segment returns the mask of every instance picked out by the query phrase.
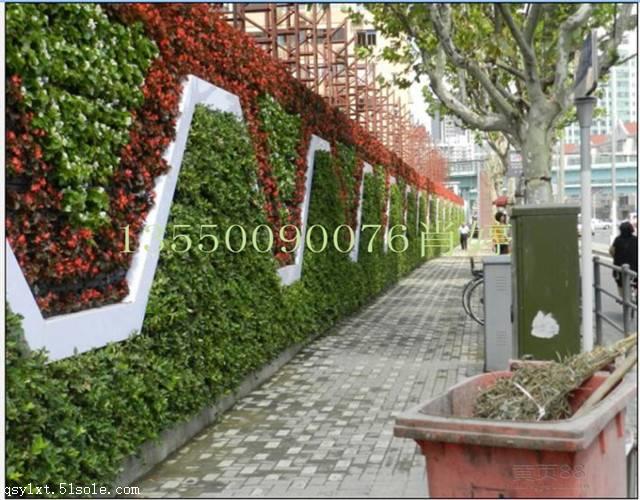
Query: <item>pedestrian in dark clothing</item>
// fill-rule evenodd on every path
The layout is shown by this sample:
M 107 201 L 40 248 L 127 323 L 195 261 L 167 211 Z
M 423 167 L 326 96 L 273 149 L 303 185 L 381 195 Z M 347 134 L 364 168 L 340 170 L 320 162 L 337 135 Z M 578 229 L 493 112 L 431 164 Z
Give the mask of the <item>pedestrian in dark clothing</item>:
M 612 245 L 608 251 L 613 258 L 613 264 L 618 267 L 628 263 L 631 270 L 637 273 L 638 267 L 638 253 L 637 238 L 634 234 L 634 227 L 630 222 L 624 221 L 619 227 L 620 235 L 616 237 Z M 617 284 L 620 296 L 622 297 L 622 274 L 618 271 L 614 271 L 613 276 Z M 637 281 L 635 285 L 637 286 Z
M 468 224 L 464 223 L 460 225 L 459 229 L 460 241 L 460 245 L 462 250 L 466 250 L 467 248 L 467 243 L 469 235 L 470 230 Z

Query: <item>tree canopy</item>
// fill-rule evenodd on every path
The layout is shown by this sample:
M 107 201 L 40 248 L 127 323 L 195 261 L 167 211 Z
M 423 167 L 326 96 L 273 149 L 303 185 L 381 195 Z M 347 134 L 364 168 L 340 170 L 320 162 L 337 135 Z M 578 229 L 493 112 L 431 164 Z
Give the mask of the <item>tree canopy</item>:
M 367 4 L 366 8 L 373 16 L 374 24 L 391 43 L 381 54 L 385 59 L 401 65 L 403 71 L 395 75 L 395 84 L 406 86 L 426 75 L 428 82 L 423 91 L 431 113 L 452 114 L 465 126 L 478 131 L 503 134 L 512 145 L 522 153 L 528 202 L 548 201 L 551 196 L 550 173 L 550 151 L 560 126 L 574 105 L 574 80 L 577 58 L 586 36 L 592 29 L 596 29 L 599 58 L 600 75 L 606 74 L 610 67 L 620 61 L 618 50 L 623 34 L 636 26 L 633 4 L 490 4 L 486 3 L 442 4 L 413 3 L 409 4 Z

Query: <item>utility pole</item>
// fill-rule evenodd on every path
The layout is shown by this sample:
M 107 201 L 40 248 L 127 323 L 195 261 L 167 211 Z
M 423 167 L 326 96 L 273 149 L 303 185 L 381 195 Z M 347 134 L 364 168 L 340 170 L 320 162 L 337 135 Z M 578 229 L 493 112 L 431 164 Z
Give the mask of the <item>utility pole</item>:
M 611 139 L 612 146 L 611 167 L 612 200 L 611 209 L 611 219 L 612 223 L 611 228 L 611 242 L 615 239 L 617 228 L 617 190 L 616 186 L 617 180 L 616 164 L 617 142 L 617 88 L 616 67 L 612 67 L 610 92 L 611 102 L 611 118 L 612 122 Z
M 581 222 L 582 226 L 581 235 L 581 267 L 582 323 L 583 351 L 591 351 L 593 347 L 593 277 L 591 220 L 592 216 L 591 173 L 590 131 L 592 123 L 593 109 L 597 98 L 590 96 L 576 98 L 577 111 L 580 128 L 581 186 Z
M 582 352 L 587 352 L 593 350 L 593 283 L 594 275 L 592 261 L 592 237 L 591 230 L 592 208 L 591 185 L 591 130 L 594 107 L 597 99 L 591 95 L 597 86 L 598 76 L 598 55 L 596 47 L 597 34 L 595 30 L 591 30 L 583 45 L 576 74 L 575 101 L 580 129 L 581 190 L 581 284 Z
M 559 144 L 560 149 L 559 154 L 559 161 L 557 183 L 558 188 L 557 199 L 558 203 L 564 203 L 565 195 L 564 197 L 565 189 L 565 167 L 564 138 L 561 138 Z

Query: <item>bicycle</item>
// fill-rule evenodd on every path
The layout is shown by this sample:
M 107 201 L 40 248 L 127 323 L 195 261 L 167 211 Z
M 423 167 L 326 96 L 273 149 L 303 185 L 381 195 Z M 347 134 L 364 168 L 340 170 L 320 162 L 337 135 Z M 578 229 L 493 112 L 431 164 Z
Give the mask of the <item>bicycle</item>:
M 481 325 L 484 325 L 484 275 L 482 270 L 476 270 L 475 267 L 474 259 L 470 257 L 471 271 L 473 278 L 464 286 L 462 294 L 462 302 L 465 313 L 471 317 L 475 321 Z

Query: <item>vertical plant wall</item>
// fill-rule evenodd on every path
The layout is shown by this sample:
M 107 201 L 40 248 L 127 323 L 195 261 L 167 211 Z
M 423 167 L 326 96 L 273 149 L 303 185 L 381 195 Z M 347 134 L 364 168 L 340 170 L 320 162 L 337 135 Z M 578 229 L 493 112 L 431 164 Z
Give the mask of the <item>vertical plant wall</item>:
M 168 223 L 199 245 L 192 245 L 170 233 L 166 235 L 142 333 L 128 340 L 47 365 L 45 355 L 27 350 L 19 331 L 19 320 L 11 315 L 8 349 L 7 391 L 8 483 L 21 485 L 24 481 L 55 482 L 67 478 L 104 483 L 113 480 L 123 459 L 170 425 L 190 417 L 235 387 L 246 375 L 265 364 L 287 346 L 329 326 L 370 299 L 400 276 L 399 264 L 406 260 L 407 269 L 420 261 L 407 259 L 404 252 L 383 251 L 383 230 L 372 240 L 362 238 L 358 263 L 348 257 L 348 230 L 333 235 L 336 228 L 347 224 L 338 175 L 344 163 L 326 152 L 316 152 L 313 186 L 308 224 L 315 228 L 309 236 L 301 281 L 289 287 L 281 287 L 273 254 L 252 248 L 238 253 L 215 249 L 216 230 L 236 224 L 252 230 L 266 224 L 262 193 L 256 189 L 256 162 L 247 128 L 232 115 L 197 106 Z M 364 178 L 363 223 L 381 225 L 386 205 L 386 184 L 381 168 Z M 402 199 L 398 186 L 391 186 L 390 225 L 403 223 Z M 255 248 L 269 249 L 268 232 L 256 232 Z M 228 237 L 229 248 L 240 248 L 243 244 L 240 233 Z
M 137 249 L 138 237 L 153 203 L 153 185 L 168 168 L 162 155 L 173 139 L 183 81 L 193 74 L 240 97 L 245 122 L 227 113 L 196 107 L 142 330 L 131 339 L 48 364 L 44 353 L 27 350 L 17 317 L 10 314 L 7 347 L 7 483 L 13 485 L 69 482 L 106 484 L 114 479 L 124 458 L 172 425 L 189 418 L 235 388 L 242 379 L 277 356 L 285 348 L 323 330 L 355 310 L 422 261 L 417 245 L 415 190 L 437 190 L 371 136 L 288 75 L 283 65 L 266 57 L 247 36 L 232 29 L 209 4 L 15 5 L 7 6 L 7 90 L 7 237 L 44 314 L 57 315 L 117 302 L 129 293 L 125 276 L 132 258 L 125 250 L 121 226 L 130 226 L 132 251 Z M 330 142 L 332 151 L 315 155 L 302 280 L 283 288 L 277 270 L 291 260 L 307 171 L 306 157 L 312 133 Z M 356 230 L 360 184 L 364 187 L 358 262 L 349 259 L 350 229 Z M 403 225 L 407 212 L 407 230 L 394 229 L 385 252 L 383 228 Z M 363 175 L 363 161 L 374 165 L 372 174 Z M 456 199 L 443 190 L 438 196 Z M 291 225 L 281 236 L 278 229 Z
M 362 205 L 362 232 L 359 251 L 359 262 L 370 271 L 365 277 L 367 287 L 376 293 L 380 292 L 388 281 L 388 266 L 384 251 L 384 241 L 383 237 L 385 224 L 385 217 L 387 201 L 387 194 L 384 170 L 378 166 L 373 166 L 373 173 L 364 176 L 364 193 Z
M 125 277 L 133 254 L 123 252 L 122 226 L 130 226 L 130 248 L 135 251 L 145 218 L 153 204 L 154 180 L 168 169 L 162 154 L 173 139 L 183 80 L 192 74 L 239 96 L 257 162 L 257 184 L 264 194 L 263 209 L 275 235 L 274 255 L 281 266 L 290 262 L 291 255 L 278 230 L 287 223 L 300 227 L 300 205 L 304 197 L 307 152 L 312 133 L 330 142 L 347 168 L 339 182 L 346 210 L 354 217 L 363 161 L 384 166 L 388 174 L 424 189 L 436 189 L 360 127 L 290 76 L 283 64 L 269 58 L 244 34 L 230 27 L 217 10 L 208 4 L 14 4 L 7 6 L 7 162 L 8 168 L 7 237 L 43 313 L 48 316 L 119 302 L 130 291 Z M 287 228 L 283 238 L 290 241 L 293 229 Z M 446 191 L 439 191 L 440 197 L 454 196 Z
M 136 117 L 152 112 L 142 84 L 157 51 L 154 42 L 144 35 L 141 23 L 124 24 L 113 22 L 99 5 L 92 4 L 16 4 L 7 6 L 6 19 L 7 61 L 6 125 L 7 163 L 7 237 L 44 315 L 67 312 L 120 300 L 128 293 L 124 274 L 131 258 L 117 244 L 120 227 L 129 223 L 139 229 L 153 201 L 149 196 L 155 177 L 164 171 L 164 164 L 155 160 L 130 164 L 127 160 L 129 150 L 142 146 L 141 139 L 148 131 L 140 130 Z

